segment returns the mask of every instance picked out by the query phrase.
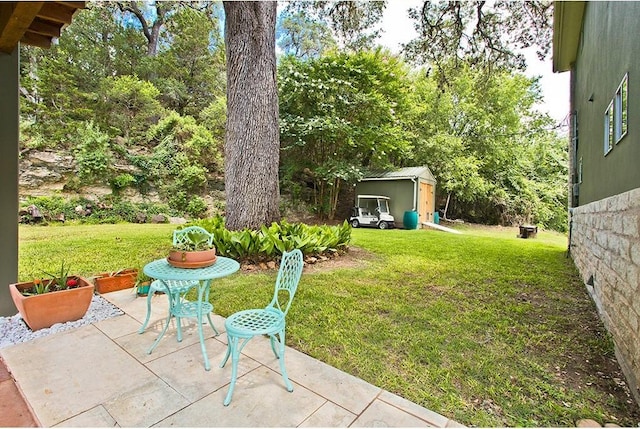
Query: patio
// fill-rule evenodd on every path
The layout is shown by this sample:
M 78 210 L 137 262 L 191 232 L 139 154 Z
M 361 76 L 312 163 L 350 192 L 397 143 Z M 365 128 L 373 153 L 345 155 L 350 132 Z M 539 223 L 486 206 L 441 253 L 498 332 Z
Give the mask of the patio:
M 278 363 L 271 351 L 268 339 L 259 337 L 251 341 L 243 351 L 238 370 L 239 375 L 231 404 L 225 408 L 222 403 L 230 381 L 231 363 L 222 368 L 218 366 L 226 350 L 226 334 L 214 337 L 210 329 L 205 329 L 207 353 L 212 363 L 211 371 L 204 370 L 197 332 L 194 324 L 187 321 L 182 343 L 176 342 L 175 331 L 171 328 L 151 355 L 145 353 L 157 335 L 166 312 L 166 297 L 154 296 L 152 323 L 143 335 L 136 333 L 146 313 L 145 299 L 136 299 L 129 289 L 102 295 L 124 311 L 124 315 L 0 350 L 1 355 L 33 411 L 41 426 L 126 427 L 176 426 L 181 427 L 359 427 L 385 426 L 394 427 L 462 427 L 458 423 L 323 363 L 291 348 L 286 351 L 287 372 L 294 385 L 293 393 L 287 392 L 279 372 Z M 214 323 L 221 331 L 225 319 L 214 315 Z

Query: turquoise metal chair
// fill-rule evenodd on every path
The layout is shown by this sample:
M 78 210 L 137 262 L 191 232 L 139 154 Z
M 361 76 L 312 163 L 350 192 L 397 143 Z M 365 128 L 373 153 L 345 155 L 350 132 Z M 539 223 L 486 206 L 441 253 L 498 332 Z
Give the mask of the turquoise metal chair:
M 251 338 L 258 335 L 269 335 L 272 351 L 279 360 L 281 373 L 288 391 L 293 391 L 293 387 L 287 375 L 284 363 L 286 316 L 294 297 L 301 276 L 304 263 L 302 252 L 298 249 L 283 254 L 275 285 L 274 295 L 268 306 L 263 309 L 251 309 L 238 312 L 233 314 L 226 319 L 225 324 L 228 341 L 228 346 L 226 354 L 219 367 L 223 368 L 231 355 L 232 361 L 232 372 L 230 386 L 224 402 L 225 407 L 230 403 L 237 378 L 237 370 L 239 355 Z M 286 291 L 286 298 L 282 296 Z
M 145 320 L 138 333 L 142 334 L 146 328 L 150 319 L 151 311 L 151 299 L 156 292 L 164 292 L 169 299 L 171 308 L 180 303 L 176 300 L 182 300 L 182 296 L 190 289 L 198 285 L 199 281 L 163 281 L 156 280 L 151 283 L 147 297 L 147 312 Z M 198 226 L 192 226 L 173 231 L 172 245 L 175 247 L 188 241 L 188 233 L 193 231 L 202 233 L 208 235 L 207 244 L 212 245 L 214 236 L 205 229 Z M 181 324 L 180 317 L 176 316 L 178 341 L 182 340 Z M 207 316 L 209 323 L 217 336 L 219 333 L 213 324 L 209 312 Z M 149 351 L 150 354 L 154 347 L 162 336 L 161 334 L 156 342 Z M 164 334 L 168 325 L 168 321 L 162 333 Z

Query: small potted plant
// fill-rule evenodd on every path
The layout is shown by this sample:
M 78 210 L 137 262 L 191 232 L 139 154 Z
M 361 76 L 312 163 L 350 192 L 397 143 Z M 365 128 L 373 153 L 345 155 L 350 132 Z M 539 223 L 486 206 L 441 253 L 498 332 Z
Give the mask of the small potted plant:
M 133 287 L 135 293 L 139 296 L 147 296 L 149 291 L 150 285 L 152 279 L 141 271 L 138 271 L 137 278 Z
M 169 254 L 168 261 L 171 265 L 183 268 L 192 268 L 208 266 L 213 264 L 216 260 L 215 248 L 211 243 L 211 235 L 204 232 L 191 230 L 185 233 L 179 242 L 175 243 Z
M 63 323 L 80 319 L 85 315 L 90 305 L 94 290 L 94 285 L 85 278 L 69 275 L 69 267 L 63 262 L 59 272 L 54 274 L 43 272 L 51 278 L 37 278 L 32 281 L 13 284 L 9 285 L 11 295 L 15 305 L 26 324 L 34 331 L 52 326 L 57 323 Z
M 136 278 L 138 275 L 138 269 L 124 269 L 115 272 L 98 274 L 94 279 L 95 286 L 98 293 L 102 294 L 124 289 L 131 288 L 136 282 Z

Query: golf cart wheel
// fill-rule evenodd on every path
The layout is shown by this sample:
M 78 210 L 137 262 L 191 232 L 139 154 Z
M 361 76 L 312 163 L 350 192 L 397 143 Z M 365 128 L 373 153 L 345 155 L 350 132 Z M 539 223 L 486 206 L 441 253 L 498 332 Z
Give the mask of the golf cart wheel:
M 379 229 L 383 230 L 388 228 L 388 226 L 387 222 L 383 221 L 381 221 L 378 226 Z
M 360 225 L 358 220 L 357 219 L 353 219 L 353 221 L 352 219 L 350 223 L 352 227 L 353 228 L 358 228 L 359 226 Z

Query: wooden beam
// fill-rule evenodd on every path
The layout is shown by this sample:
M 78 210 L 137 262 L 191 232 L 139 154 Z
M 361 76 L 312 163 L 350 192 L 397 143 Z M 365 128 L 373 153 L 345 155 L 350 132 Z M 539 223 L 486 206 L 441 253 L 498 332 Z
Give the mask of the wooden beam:
M 37 16 L 44 19 L 55 22 L 65 24 L 70 24 L 75 10 L 74 8 L 71 8 L 59 3 L 49 2 L 45 2 L 37 15 Z
M 56 3 L 62 4 L 71 8 L 78 9 L 83 9 L 87 6 L 85 1 L 59 1 Z
M 11 53 L 14 49 L 25 33 L 37 14 L 43 6 L 44 2 L 0 2 L 0 52 Z
M 60 37 L 61 33 L 61 25 L 53 23 L 49 21 L 45 21 L 40 18 L 36 17 L 29 27 L 29 32 L 51 37 Z
M 21 43 L 33 46 L 44 48 L 50 48 L 51 44 L 51 38 L 43 35 L 34 33 L 27 31 L 24 35 L 20 41 Z

